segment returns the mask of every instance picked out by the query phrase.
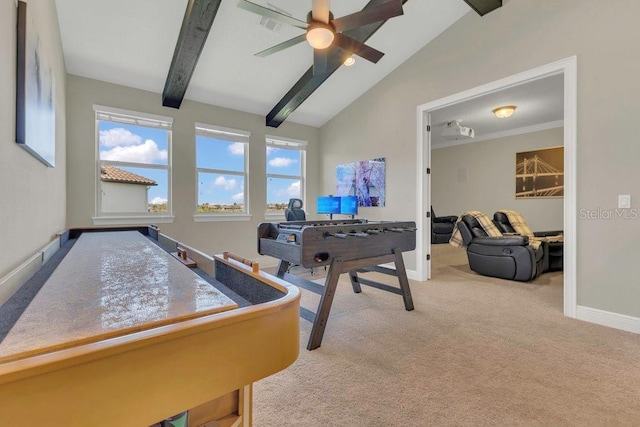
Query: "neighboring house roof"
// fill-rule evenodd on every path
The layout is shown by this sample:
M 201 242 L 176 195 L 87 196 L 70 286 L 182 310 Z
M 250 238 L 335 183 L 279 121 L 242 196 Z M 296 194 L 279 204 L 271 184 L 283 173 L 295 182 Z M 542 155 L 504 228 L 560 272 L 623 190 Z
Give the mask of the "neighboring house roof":
M 145 185 L 154 186 L 158 185 L 156 182 L 148 178 L 111 166 L 105 166 L 101 166 L 101 180 L 107 182 L 125 183 Z

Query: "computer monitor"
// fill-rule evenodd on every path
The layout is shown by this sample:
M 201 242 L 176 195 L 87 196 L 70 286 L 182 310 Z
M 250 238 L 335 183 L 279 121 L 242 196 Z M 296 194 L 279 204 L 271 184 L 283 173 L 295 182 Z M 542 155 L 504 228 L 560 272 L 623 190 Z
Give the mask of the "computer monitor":
M 340 203 L 340 212 L 341 214 L 354 216 L 358 214 L 358 200 L 356 196 L 342 196 Z
M 317 199 L 317 214 L 330 214 L 328 215 L 339 214 L 341 211 L 341 198 L 332 196 L 318 196 Z

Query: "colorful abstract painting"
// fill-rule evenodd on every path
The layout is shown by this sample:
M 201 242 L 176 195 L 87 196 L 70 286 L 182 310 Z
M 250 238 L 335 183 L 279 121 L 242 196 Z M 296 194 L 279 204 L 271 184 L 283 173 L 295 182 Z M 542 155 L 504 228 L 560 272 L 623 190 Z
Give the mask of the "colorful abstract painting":
M 386 198 L 385 189 L 385 158 L 376 158 L 376 159 L 361 161 L 336 166 L 336 196 L 356 196 L 358 199 L 358 206 L 363 207 L 384 207 Z

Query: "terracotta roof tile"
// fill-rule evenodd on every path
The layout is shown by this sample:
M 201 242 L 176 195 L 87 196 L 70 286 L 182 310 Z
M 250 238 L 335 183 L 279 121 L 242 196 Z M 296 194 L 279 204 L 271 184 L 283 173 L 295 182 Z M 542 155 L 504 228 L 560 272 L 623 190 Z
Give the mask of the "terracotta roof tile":
M 135 184 L 155 186 L 158 183 L 150 179 L 124 170 L 112 166 L 102 165 L 101 168 L 101 180 L 107 182 L 114 182 Z

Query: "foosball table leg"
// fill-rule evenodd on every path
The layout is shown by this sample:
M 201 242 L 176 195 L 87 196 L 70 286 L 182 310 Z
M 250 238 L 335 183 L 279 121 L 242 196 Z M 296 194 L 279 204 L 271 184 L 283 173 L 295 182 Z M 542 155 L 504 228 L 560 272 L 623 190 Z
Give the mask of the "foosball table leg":
M 395 262 L 396 272 L 401 290 L 404 302 L 405 308 L 408 312 L 414 310 L 414 306 L 411 293 L 404 263 L 401 251 L 394 248 L 393 252 L 395 256 Z
M 290 265 L 288 261 L 280 260 L 277 271 L 276 272 L 276 277 L 281 278 L 283 278 L 285 273 L 286 273 Z
M 320 347 L 325 329 L 328 319 L 332 303 L 337 286 L 339 277 L 342 272 L 342 266 L 343 260 L 340 258 L 334 258 L 329 269 L 329 271 L 325 281 L 324 291 L 321 297 L 311 332 L 307 347 L 308 350 L 313 350 Z
M 362 291 L 361 285 L 358 281 L 357 271 L 353 270 L 349 270 L 349 275 L 352 286 L 354 293 L 361 293 Z

